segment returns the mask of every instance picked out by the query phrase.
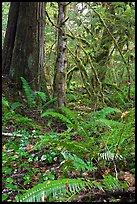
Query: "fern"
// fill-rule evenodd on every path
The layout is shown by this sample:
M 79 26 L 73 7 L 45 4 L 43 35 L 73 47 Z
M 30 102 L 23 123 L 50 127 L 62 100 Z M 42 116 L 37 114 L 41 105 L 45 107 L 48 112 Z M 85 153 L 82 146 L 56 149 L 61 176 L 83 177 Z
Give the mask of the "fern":
M 122 155 L 116 153 L 116 154 L 109 151 L 102 153 L 98 153 L 99 157 L 99 159 L 108 160 L 108 161 L 116 159 L 120 159 L 119 160 L 123 159 Z
M 91 115 L 93 116 L 91 117 L 104 118 L 107 116 L 108 116 L 113 113 L 122 113 L 122 111 L 116 108 L 106 107 L 108 108 L 104 108 L 99 111 L 97 111 Z
M 114 190 L 123 188 L 127 188 L 129 186 L 124 184 L 127 184 L 125 183 L 120 183 L 120 181 L 116 178 L 112 176 L 109 174 L 107 176 L 103 175 L 103 179 L 104 177 L 103 182 L 104 187 L 110 190 Z
M 79 120 L 77 117 L 74 112 L 69 109 L 66 107 L 61 107 L 62 109 L 65 113 L 67 118 L 69 118 L 73 125 L 74 130 L 81 136 L 83 137 L 87 137 L 90 136 L 90 133 L 84 124 L 82 124 L 82 121 L 81 121 L 79 116 Z
M 97 182 L 98 181 L 93 181 L 92 184 L 97 187 L 100 189 L 98 190 L 105 192 L 103 191 L 107 189 L 110 190 L 115 190 L 122 189 L 126 189 L 128 188 L 128 184 L 125 182 L 126 183 L 121 183 L 117 178 L 112 176 L 109 174 L 107 176 L 103 175 L 102 174 L 103 178 L 103 179 L 101 183 Z
M 2 99 L 2 106 L 8 107 L 9 108 L 10 107 L 8 102 L 3 96 Z
M 50 104 L 54 103 L 57 99 L 57 97 L 56 97 L 52 99 L 47 102 L 46 103 L 42 108 L 43 110 L 49 106 Z
M 78 120 L 74 112 L 69 109 L 66 107 L 61 107 L 61 108 L 65 113 L 68 118 L 72 121 L 72 123 L 78 124 Z
M 22 82 L 24 91 L 26 96 L 27 101 L 30 107 L 31 105 L 32 107 L 33 101 L 34 103 L 35 94 L 34 93 L 30 87 L 27 81 L 22 77 L 21 78 Z
M 11 108 L 13 111 L 17 108 L 23 106 L 23 104 L 19 102 L 14 102 L 11 106 Z
M 33 187 L 33 188 L 28 190 L 24 195 L 17 195 L 16 197 L 16 201 L 19 202 L 39 202 L 44 201 L 44 197 L 48 198 L 50 202 L 51 198 L 52 200 L 56 200 L 57 198 L 63 194 L 64 195 L 66 195 L 68 193 L 73 194 L 71 193 L 78 192 L 82 189 L 84 189 L 87 185 L 90 189 L 90 183 L 88 182 L 86 182 L 80 179 L 71 179 L 67 178 L 69 179 L 56 180 L 52 181 L 46 181 L 43 183 Z
M 92 118 L 90 122 L 89 123 L 84 125 L 84 128 L 87 130 L 92 127 L 93 128 L 97 127 L 98 126 L 106 126 L 110 128 L 117 127 L 121 127 L 123 124 L 120 122 L 115 121 L 113 120 L 109 120 L 105 118 L 101 118 L 97 119 L 96 120 Z
M 61 109 L 66 113 L 62 114 L 56 112 L 50 111 L 52 112 L 48 111 L 44 112 L 41 116 L 42 117 L 49 115 L 50 115 L 54 117 L 59 117 L 62 121 L 68 125 L 71 130 L 72 127 L 75 131 L 76 132 L 80 135 L 84 137 L 87 136 L 89 136 L 89 131 L 85 128 L 83 124 L 80 124 L 80 123 L 77 118 L 73 111 L 72 111 L 69 109 L 65 107 L 61 107 Z
M 72 123 L 67 117 L 62 114 L 55 112 L 47 112 L 49 111 L 45 112 L 40 116 L 43 117 L 44 117 L 48 115 L 52 115 L 51 116 L 60 118 L 64 123 L 71 124 L 72 126 Z
M 94 167 L 93 168 L 92 163 L 93 162 L 89 161 L 86 162 L 79 157 L 76 157 L 78 156 L 74 154 L 70 154 L 70 153 L 66 151 L 62 151 L 61 153 L 67 162 L 67 160 L 68 160 L 72 161 L 72 164 L 75 168 L 76 169 L 79 171 L 86 171 L 84 170 L 92 171 L 96 169 L 96 167 Z
M 42 101 L 46 102 L 47 98 L 45 93 L 44 92 L 36 91 L 35 90 L 35 94 L 39 96 L 42 100 Z

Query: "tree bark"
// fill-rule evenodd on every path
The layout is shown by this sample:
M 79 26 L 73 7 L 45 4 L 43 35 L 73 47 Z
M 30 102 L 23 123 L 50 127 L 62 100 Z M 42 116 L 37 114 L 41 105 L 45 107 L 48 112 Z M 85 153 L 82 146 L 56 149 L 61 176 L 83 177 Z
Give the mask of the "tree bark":
M 5 39 L 3 50 L 3 56 L 2 70 L 3 74 L 7 74 L 11 81 L 15 83 L 17 88 L 21 89 L 22 85 L 20 77 L 22 77 L 26 79 L 30 86 L 34 90 L 41 90 L 41 81 L 44 85 L 44 74 L 43 70 L 44 54 L 44 33 L 45 25 L 44 21 L 45 15 L 44 17 L 45 2 L 11 2 L 10 10 L 9 12 L 7 29 Z M 43 76 L 43 81 L 42 79 Z M 46 88 L 46 83 L 45 86 Z
M 12 56 L 12 54 L 14 46 L 15 38 L 16 34 L 17 22 L 19 10 L 19 6 L 20 4 L 19 2 L 15 4 L 14 2 L 11 2 L 10 7 L 8 19 L 7 25 L 6 36 L 5 34 L 4 44 L 2 52 L 2 73 L 5 74 L 9 74 L 10 67 Z
M 54 84 L 54 97 L 57 97 L 57 102 L 54 104 L 58 107 L 60 106 L 64 106 L 66 105 L 65 92 L 65 77 L 66 73 L 65 68 L 65 13 L 66 5 L 65 7 L 66 2 L 58 2 L 58 37 L 57 55 L 57 59 L 55 71 Z

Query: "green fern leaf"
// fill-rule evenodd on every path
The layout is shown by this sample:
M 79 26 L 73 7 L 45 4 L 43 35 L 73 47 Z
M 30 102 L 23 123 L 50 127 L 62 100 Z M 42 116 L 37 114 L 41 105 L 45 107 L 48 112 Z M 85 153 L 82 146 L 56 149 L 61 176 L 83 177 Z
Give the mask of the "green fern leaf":
M 42 108 L 43 110 L 51 104 L 55 102 L 57 99 L 57 97 L 56 97 L 52 99 L 47 102 Z
M 8 102 L 3 96 L 2 99 L 2 106 L 8 107 L 9 108 L 10 107 Z
M 21 78 L 22 82 L 24 91 L 25 93 L 28 104 L 31 106 L 34 100 L 35 96 L 34 92 L 33 92 L 28 83 L 22 76 Z
M 104 118 L 109 115 L 113 113 L 122 113 L 122 111 L 116 108 L 107 107 L 100 110 L 101 111 L 97 111 L 91 115 L 93 116 L 91 117 L 98 117 L 96 118 L 100 117 L 98 118 Z
M 70 194 L 71 193 L 77 192 L 82 189 L 86 187 L 87 184 L 88 188 L 90 186 L 89 182 L 86 182 L 80 179 L 61 179 L 63 180 L 46 181 L 43 183 L 36 186 L 31 189 L 28 190 L 25 194 L 21 195 L 17 195 L 16 197 L 16 201 L 19 202 L 39 202 L 43 201 L 43 196 L 45 195 L 46 198 L 53 199 L 55 200 L 57 196 L 62 195 L 62 194 L 65 195 L 68 191 L 68 189 Z
M 68 124 L 72 124 L 70 120 L 65 116 L 62 114 L 54 112 L 47 112 L 49 111 L 45 112 L 40 116 L 43 117 L 48 115 L 52 115 L 51 116 L 60 118 L 62 121 Z
M 110 128 L 118 126 L 116 127 L 120 126 L 119 127 L 124 124 L 120 123 L 122 122 L 118 122 L 113 120 L 109 120 L 105 118 L 102 118 L 96 121 L 100 123 L 100 124 L 104 124 L 106 126 L 110 127 Z
M 62 151 L 61 153 L 65 159 L 65 160 L 69 160 L 72 161 L 72 165 L 79 171 L 83 171 L 87 170 L 92 171 L 96 169 L 97 168 L 92 166 L 92 162 L 90 161 L 88 161 L 86 162 L 76 155 L 75 154 L 71 154 L 67 151 Z
M 23 106 L 23 104 L 19 102 L 15 102 L 11 105 L 11 109 L 14 110 L 19 107 Z
M 41 96 L 39 97 L 43 100 L 42 101 L 46 102 L 47 98 L 45 93 L 44 92 L 36 91 L 35 90 L 35 94 L 39 96 Z
M 73 111 L 72 111 L 66 107 L 61 107 L 61 109 L 65 112 L 67 117 L 74 123 L 78 123 L 78 120 L 76 116 Z

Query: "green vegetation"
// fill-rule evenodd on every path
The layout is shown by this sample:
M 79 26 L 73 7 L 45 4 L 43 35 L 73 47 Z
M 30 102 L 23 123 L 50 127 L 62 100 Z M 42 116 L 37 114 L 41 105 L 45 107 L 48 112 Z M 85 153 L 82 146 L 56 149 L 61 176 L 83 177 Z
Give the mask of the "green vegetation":
M 45 75 L 50 95 L 50 99 L 43 91 L 33 90 L 25 78 L 21 77 L 22 89 L 16 97 L 11 85 L 9 88 L 3 79 L 2 107 L 2 202 L 9 202 L 86 202 L 117 202 L 134 201 L 135 173 L 135 99 L 134 58 L 134 2 L 91 2 L 82 2 L 83 4 L 76 2 L 71 2 L 68 8 L 69 21 L 66 21 L 66 36 L 67 40 L 66 55 L 67 61 L 66 72 L 66 107 L 56 107 L 57 97 L 53 97 L 53 89 L 54 69 L 56 58 L 57 32 L 55 26 L 51 25 L 52 21 L 56 26 L 58 8 L 56 2 L 48 2 L 46 6 L 51 22 L 46 18 L 45 39 Z M 3 19 L 2 36 L 3 43 L 6 28 L 9 3 L 5 2 L 2 8 Z M 83 7 L 78 9 L 78 4 Z

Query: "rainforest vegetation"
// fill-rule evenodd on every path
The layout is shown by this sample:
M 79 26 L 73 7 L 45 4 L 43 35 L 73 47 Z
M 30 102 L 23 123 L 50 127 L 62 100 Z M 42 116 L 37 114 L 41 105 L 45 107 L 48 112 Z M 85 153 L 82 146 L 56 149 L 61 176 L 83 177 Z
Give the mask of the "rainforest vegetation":
M 2 202 L 107 202 L 135 202 L 135 2 L 2 2 Z

